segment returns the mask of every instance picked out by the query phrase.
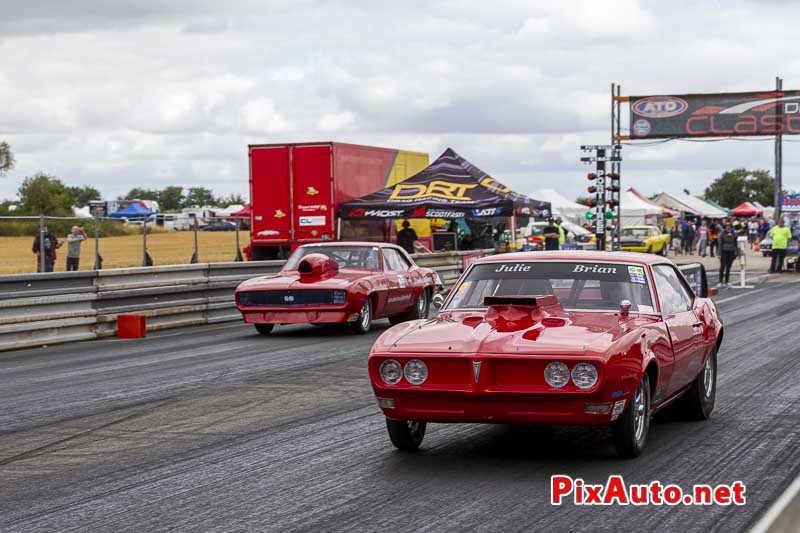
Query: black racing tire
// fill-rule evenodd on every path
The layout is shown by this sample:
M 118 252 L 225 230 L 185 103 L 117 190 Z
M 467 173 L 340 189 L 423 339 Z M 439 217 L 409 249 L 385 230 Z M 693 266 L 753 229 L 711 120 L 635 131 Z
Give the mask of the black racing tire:
M 645 252 L 649 254 L 652 253 L 652 245 L 649 245 L 647 251 Z
M 427 423 L 423 422 L 417 422 L 402 420 L 397 420 L 386 418 L 386 424 L 390 439 L 393 445 L 397 448 L 404 451 L 414 451 L 418 449 L 424 438 Z
M 613 438 L 616 451 L 619 456 L 625 458 L 636 458 L 642 453 L 648 435 L 651 416 L 650 409 L 650 391 L 648 375 L 644 374 L 621 418 L 613 427 Z
M 700 372 L 691 386 L 679 401 L 679 407 L 680 411 L 687 419 L 701 421 L 709 418 L 714 408 L 716 392 L 717 363 L 716 348 L 709 357 Z
M 357 320 L 351 324 L 351 327 L 354 332 L 358 334 L 366 334 L 371 329 L 373 312 L 371 298 L 368 297 L 359 313 Z
M 427 318 L 430 306 L 430 300 L 428 288 L 424 288 L 419 297 L 412 307 L 408 312 L 401 315 L 397 315 L 389 318 L 390 323 L 394 325 L 404 322 L 418 319 Z
M 260 323 L 253 324 L 260 335 L 269 335 L 272 331 L 274 327 L 274 324 Z
M 659 255 L 660 255 L 663 257 L 667 257 L 668 253 L 668 247 L 665 243 L 662 247 Z

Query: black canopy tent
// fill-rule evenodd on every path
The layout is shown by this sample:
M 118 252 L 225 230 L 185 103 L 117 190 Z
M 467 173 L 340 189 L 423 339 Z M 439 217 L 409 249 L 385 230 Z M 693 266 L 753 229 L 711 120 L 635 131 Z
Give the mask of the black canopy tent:
M 449 147 L 444 153 L 425 169 L 404 181 L 357 199 L 340 204 L 339 217 L 345 219 L 438 218 L 449 219 L 483 217 L 513 217 L 520 215 L 539 217 L 550 216 L 551 203 L 536 200 L 517 193 L 479 169 Z

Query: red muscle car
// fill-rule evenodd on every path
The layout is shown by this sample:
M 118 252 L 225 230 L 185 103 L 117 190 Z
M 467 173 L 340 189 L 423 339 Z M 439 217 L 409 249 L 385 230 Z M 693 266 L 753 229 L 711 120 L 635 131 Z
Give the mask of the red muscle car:
M 675 401 L 691 419 L 708 419 L 715 404 L 716 356 L 724 333 L 715 303 L 703 295 L 696 295 L 678 268 L 665 258 L 640 253 L 561 251 L 495 255 L 476 261 L 461 277 L 436 318 L 406 323 L 386 330 L 375 343 L 368 360 L 370 379 L 394 446 L 409 451 L 420 446 L 428 422 L 502 423 L 612 426 L 616 452 L 623 457 L 637 457 L 644 447 L 652 415 Z
M 409 255 L 400 247 L 390 244 L 366 242 L 330 242 L 305 245 L 297 248 L 279 273 L 250 279 L 240 284 L 234 293 L 237 305 L 246 323 L 252 323 L 260 334 L 270 334 L 275 324 L 298 324 L 349 323 L 355 332 L 367 333 L 374 319 L 386 317 L 394 324 L 413 319 L 427 317 L 430 302 L 434 292 L 441 289 L 441 279 L 434 270 L 417 266 Z

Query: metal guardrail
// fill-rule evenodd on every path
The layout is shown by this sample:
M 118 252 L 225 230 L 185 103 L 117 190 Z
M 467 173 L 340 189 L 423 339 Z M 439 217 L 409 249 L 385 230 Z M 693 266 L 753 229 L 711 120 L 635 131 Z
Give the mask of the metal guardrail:
M 116 318 L 118 314 L 137 313 L 147 316 L 147 330 L 152 331 L 183 326 L 241 320 L 233 298 L 234 289 L 244 280 L 260 275 L 274 273 L 281 269 L 284 261 L 256 261 L 252 262 L 213 263 L 115 269 L 58 273 L 47 273 L 0 276 L 0 351 L 111 336 L 116 335 Z M 418 264 L 437 270 L 446 286 L 452 285 L 460 275 L 464 256 L 475 255 L 475 251 L 426 254 L 414 256 Z

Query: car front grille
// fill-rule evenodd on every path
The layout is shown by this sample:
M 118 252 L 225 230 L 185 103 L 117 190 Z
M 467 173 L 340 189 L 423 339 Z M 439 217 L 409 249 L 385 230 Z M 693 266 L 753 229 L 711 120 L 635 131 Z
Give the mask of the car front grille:
M 243 307 L 286 306 L 340 305 L 346 303 L 346 292 L 342 290 L 309 290 L 280 290 L 248 291 L 238 292 L 238 303 Z

